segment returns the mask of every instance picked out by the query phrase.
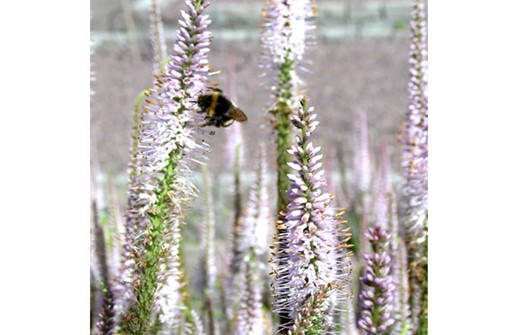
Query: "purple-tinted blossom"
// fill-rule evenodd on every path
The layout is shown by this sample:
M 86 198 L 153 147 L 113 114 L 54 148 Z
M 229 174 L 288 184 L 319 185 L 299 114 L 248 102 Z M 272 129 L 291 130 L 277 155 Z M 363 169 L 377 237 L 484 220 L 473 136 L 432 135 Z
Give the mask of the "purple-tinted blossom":
M 428 100 L 427 67 L 427 46 L 424 4 L 421 0 L 416 0 L 413 8 L 410 26 L 412 39 L 411 43 L 409 60 L 410 66 L 410 79 L 408 87 L 409 95 L 409 104 L 402 136 L 402 161 L 403 175 L 405 180 L 403 192 L 408 201 L 410 221 L 414 224 L 406 228 L 417 231 L 415 233 L 421 233 L 422 227 L 417 218 L 427 213 L 427 199 L 428 177 L 427 169 L 428 155 Z
M 143 334 L 147 332 L 152 315 L 159 314 L 162 332 L 169 333 L 176 323 L 181 296 L 179 289 L 182 285 L 179 252 L 181 209 L 184 202 L 197 194 L 196 190 L 187 178 L 189 172 L 188 161 L 197 161 L 206 144 L 195 139 L 195 132 L 202 116 L 195 113 L 197 96 L 206 90 L 208 69 L 207 54 L 211 36 L 207 29 L 210 21 L 204 11 L 211 1 L 196 1 L 186 0 L 187 11 L 182 11 L 182 18 L 171 57 L 162 74 L 156 78 L 153 88 L 148 91 L 138 131 L 138 144 L 135 161 L 138 166 L 138 199 L 131 211 L 135 211 L 146 218 L 143 222 L 145 226 L 138 234 L 141 238 L 128 248 L 135 263 L 133 272 L 121 280 L 127 281 L 125 296 L 121 305 L 123 316 L 123 331 L 135 334 Z
M 315 147 L 310 140 L 310 136 L 318 124 L 313 113 L 313 107 L 307 108 L 306 101 L 302 100 L 298 114 L 291 117 L 292 123 L 298 130 L 300 134 L 296 136 L 296 144 L 288 151 L 295 157 L 290 165 L 292 173 L 288 175 L 291 185 L 288 191 L 289 202 L 286 213 L 281 218 L 277 225 L 277 232 L 274 245 L 278 246 L 274 261 L 273 272 L 275 279 L 274 287 L 275 305 L 275 310 L 284 321 L 280 324 L 280 331 L 284 331 L 290 327 L 307 301 L 319 291 L 321 287 L 337 283 L 344 284 L 344 280 L 349 274 L 349 263 L 337 257 L 344 247 L 340 242 L 341 229 L 337 214 L 331 204 L 332 196 L 322 191 L 321 187 L 325 185 L 324 172 L 319 169 L 322 155 L 318 153 L 321 147 Z M 323 323 L 329 323 L 327 314 Z
M 308 32 L 314 30 L 313 18 L 316 12 L 315 2 L 310 0 L 267 0 L 262 13 L 263 21 L 261 32 L 261 39 L 263 50 L 263 67 L 269 69 L 271 73 L 268 73 L 267 78 L 272 78 L 270 85 L 273 95 L 273 101 L 270 111 L 274 118 L 272 122 L 275 132 L 277 175 L 277 212 L 284 211 L 288 202 L 286 191 L 289 187 L 290 182 L 287 177 L 288 169 L 286 164 L 290 159 L 287 150 L 292 143 L 292 129 L 289 117 L 296 112 L 297 104 L 303 93 L 303 84 L 300 77 L 300 72 L 307 43 L 311 36 Z
M 424 269 L 426 260 L 427 251 L 426 244 L 427 237 L 428 187 L 428 117 L 427 38 L 425 12 L 425 6 L 423 0 L 415 0 L 410 23 L 411 39 L 409 58 L 410 70 L 410 78 L 408 86 L 409 103 L 402 135 L 402 156 L 401 163 L 403 171 L 404 183 L 403 187 L 404 211 L 403 224 L 408 255 L 412 321 L 413 329 L 419 329 L 419 318 L 422 309 L 421 305 L 427 303 L 422 301 L 426 273 Z
M 149 202 L 144 206 L 145 211 L 152 211 L 156 198 L 154 194 L 155 190 L 161 186 L 158 178 L 174 154 L 174 159 L 183 160 L 189 156 L 195 150 L 207 144 L 198 144 L 193 137 L 194 128 L 189 125 L 196 117 L 195 109 L 197 96 L 206 89 L 208 69 L 207 55 L 211 34 L 207 31 L 207 27 L 210 22 L 207 15 L 203 14 L 205 8 L 209 5 L 210 1 L 200 1 L 201 5 L 196 9 L 194 1 L 186 0 L 188 11 L 182 11 L 181 29 L 178 31 L 177 40 L 169 63 L 155 88 L 151 90 L 146 106 L 140 137 L 140 157 L 143 172 L 146 177 L 144 191 L 149 197 L 142 196 Z M 185 180 L 180 180 L 177 186 L 184 186 Z M 170 200 L 181 200 L 181 196 Z M 189 169 L 183 166 L 184 171 Z
M 306 49 L 306 40 L 308 33 L 316 29 L 313 20 L 315 13 L 315 2 L 310 0 L 267 0 L 262 14 L 264 21 L 261 33 L 263 45 L 275 64 L 283 64 L 287 60 L 294 61 L 298 61 L 302 60 Z
M 199 116 L 193 111 L 197 106 L 197 96 L 205 90 L 208 85 L 207 77 L 209 68 L 207 58 L 207 54 L 209 50 L 206 46 L 210 43 L 211 35 L 206 29 L 210 21 L 207 15 L 202 14 L 210 1 L 203 1 L 197 10 L 194 2 L 186 0 L 188 11 L 182 11 L 181 27 L 178 32 L 177 37 L 170 60 L 167 64 L 165 71 L 149 94 L 141 126 L 139 146 L 139 156 L 145 178 L 145 185 L 143 198 L 147 200 L 146 206 L 142 208 L 142 212 L 152 211 L 156 199 L 151 196 L 160 187 L 159 176 L 169 163 L 173 154 L 184 166 L 184 159 L 192 155 L 196 150 L 203 150 L 206 145 L 196 142 L 193 132 L 195 128 L 190 125 Z M 188 171 L 185 165 L 182 169 Z
M 358 322 L 359 327 L 363 329 L 367 335 L 383 334 L 392 326 L 395 321 L 392 316 L 393 312 L 393 295 L 394 287 L 390 273 L 391 258 L 389 255 L 389 237 L 384 230 L 377 225 L 368 229 L 367 236 L 371 244 L 373 250 L 373 254 L 364 254 L 365 263 L 366 267 L 363 275 L 360 279 L 362 286 L 359 296 L 361 308 L 360 318 Z

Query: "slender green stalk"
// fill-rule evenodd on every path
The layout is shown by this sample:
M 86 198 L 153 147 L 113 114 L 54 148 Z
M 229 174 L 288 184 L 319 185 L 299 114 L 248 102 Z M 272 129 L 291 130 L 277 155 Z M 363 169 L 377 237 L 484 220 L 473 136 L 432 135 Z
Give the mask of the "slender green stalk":
M 280 1 L 267 0 L 263 12 L 262 44 L 268 59 L 266 67 L 272 68 L 275 81 L 272 87 L 274 98 L 274 104 L 270 110 L 274 118 L 273 122 L 275 131 L 277 171 L 277 212 L 284 211 L 288 203 L 287 192 L 289 186 L 287 162 L 292 158 L 286 151 L 292 143 L 292 128 L 290 122 L 290 116 L 297 111 L 297 103 L 302 94 L 302 84 L 298 74 L 299 68 L 304 56 L 307 42 L 312 36 L 308 33 L 315 29 L 312 20 L 316 14 L 314 1 L 307 0 L 291 1 L 284 0 Z
M 293 96 L 292 92 L 291 75 L 294 68 L 294 61 L 287 59 L 280 67 L 280 74 L 279 79 L 280 83 L 279 96 L 275 108 L 271 111 L 275 117 L 276 139 L 276 150 L 277 154 L 276 158 L 277 166 L 277 212 L 285 210 L 288 203 L 287 190 L 290 184 L 287 174 L 289 173 L 289 168 L 287 164 L 292 158 L 288 151 L 292 143 L 292 128 L 290 120 L 290 116 L 294 110 L 290 107 L 289 102 Z
M 141 263 L 138 264 L 142 271 L 139 283 L 135 283 L 136 299 L 136 305 L 133 305 L 131 310 L 125 315 L 123 320 L 122 329 L 126 334 L 145 334 L 149 329 L 155 299 L 156 291 L 160 282 L 159 278 L 161 262 L 166 251 L 163 248 L 169 224 L 169 205 L 171 204 L 169 194 L 171 190 L 171 186 L 177 175 L 178 157 L 178 152 L 172 152 L 167 167 L 162 171 L 164 172 L 162 187 L 156 191 L 157 197 L 156 205 L 153 212 L 149 212 L 149 221 L 150 225 L 146 231 L 146 235 Z
M 171 333 L 179 325 L 180 313 L 183 309 L 187 323 L 193 321 L 186 298 L 180 255 L 180 225 L 184 220 L 182 205 L 198 194 L 187 177 L 189 161 L 199 161 L 198 157 L 205 148 L 206 143 L 197 140 L 194 136 L 195 124 L 199 123 L 201 117 L 194 112 L 198 95 L 203 93 L 208 84 L 207 77 L 209 69 L 207 58 L 211 36 L 207 29 L 209 22 L 208 16 L 202 13 L 211 1 L 205 0 L 186 0 L 187 11 L 182 12 L 181 26 L 171 59 L 166 68 L 163 75 L 155 77 L 154 86 L 149 92 L 141 119 L 138 140 L 137 155 L 142 187 L 137 197 L 138 201 L 133 209 L 141 216 L 146 218 L 138 236 L 143 237 L 129 247 L 135 270 L 126 278 L 130 285 L 127 291 L 128 299 L 122 307 L 121 329 L 124 334 L 139 335 L 147 334 L 158 315 L 162 333 Z

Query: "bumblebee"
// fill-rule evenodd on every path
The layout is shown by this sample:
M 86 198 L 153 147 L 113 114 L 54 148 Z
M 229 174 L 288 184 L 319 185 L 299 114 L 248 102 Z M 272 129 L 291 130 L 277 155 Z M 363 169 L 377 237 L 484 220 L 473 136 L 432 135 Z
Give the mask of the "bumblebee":
M 230 99 L 223 95 L 221 90 L 215 88 L 213 91 L 198 97 L 198 104 L 200 108 L 199 113 L 206 113 L 205 119 L 206 121 L 201 127 L 212 125 L 216 127 L 228 127 L 235 121 L 243 122 L 248 120 L 246 114 L 233 103 Z

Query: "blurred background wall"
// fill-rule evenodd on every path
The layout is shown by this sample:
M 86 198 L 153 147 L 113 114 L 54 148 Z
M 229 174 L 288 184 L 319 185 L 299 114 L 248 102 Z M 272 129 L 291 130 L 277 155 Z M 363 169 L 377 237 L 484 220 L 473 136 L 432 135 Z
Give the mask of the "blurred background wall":
M 396 145 L 396 138 L 407 103 L 407 95 L 409 35 L 408 22 L 412 3 L 407 0 L 319 0 L 318 5 L 319 17 L 317 21 L 316 42 L 306 57 L 312 64 L 307 65 L 309 71 L 304 77 L 308 86 L 307 94 L 322 123 L 316 136 L 330 147 L 339 147 L 348 157 L 352 149 L 351 131 L 353 123 L 353 113 L 356 108 L 366 109 L 370 131 L 370 144 L 374 150 L 379 140 L 383 138 L 391 145 Z M 91 0 L 92 68 L 95 74 L 91 112 L 91 149 L 103 171 L 110 171 L 124 182 L 128 150 L 133 104 L 139 92 L 150 86 L 152 81 L 151 50 L 149 39 L 149 0 Z M 213 0 L 208 10 L 213 22 L 210 27 L 214 37 L 209 58 L 213 69 L 223 71 L 216 79 L 223 89 L 227 89 L 229 68 L 234 66 L 236 93 L 239 106 L 249 115 L 249 122 L 243 126 L 244 137 L 255 143 L 259 140 L 272 143 L 272 136 L 267 114 L 270 96 L 261 68 L 259 32 L 262 1 Z M 171 47 L 175 39 L 179 11 L 185 6 L 183 0 L 161 0 L 160 4 L 165 28 L 167 47 Z M 224 148 L 224 128 L 215 134 L 212 142 L 213 152 L 210 164 L 219 165 L 222 155 L 217 153 Z
M 318 5 L 319 16 L 317 20 L 316 42 L 306 55 L 308 71 L 303 77 L 307 84 L 307 94 L 318 115 L 320 125 L 313 137 L 316 145 L 321 145 L 327 159 L 343 153 L 345 169 L 353 169 L 353 142 L 352 133 L 355 109 L 362 108 L 367 112 L 370 146 L 375 161 L 379 141 L 385 140 L 391 148 L 392 165 L 397 172 L 398 164 L 398 134 L 407 105 L 409 33 L 408 25 L 412 3 L 407 0 L 362 0 L 319 0 Z M 140 92 L 152 85 L 152 58 L 149 38 L 149 20 L 150 0 L 91 0 L 92 55 L 91 59 L 95 80 L 92 84 L 91 117 L 91 158 L 98 174 L 94 177 L 101 186 L 111 176 L 120 206 L 124 209 L 127 184 L 126 170 L 134 101 Z M 212 68 L 223 71 L 214 78 L 223 90 L 228 90 L 233 79 L 237 103 L 247 113 L 249 120 L 242 128 L 245 141 L 242 186 L 244 205 L 246 201 L 258 144 L 261 140 L 269 145 L 269 170 L 271 187 L 275 179 L 275 156 L 272 129 L 267 111 L 272 101 L 261 67 L 260 24 L 262 1 L 213 0 L 208 10 L 212 20 L 209 28 L 214 37 L 209 58 Z M 209 156 L 209 169 L 211 173 L 216 214 L 216 233 L 219 252 L 224 253 L 233 208 L 231 167 L 227 166 L 228 157 L 225 151 L 226 129 L 217 129 L 210 141 L 212 152 Z M 169 52 L 175 40 L 180 10 L 184 8 L 184 0 L 162 0 L 160 2 Z M 188 255 L 194 260 L 197 254 L 198 224 L 202 217 L 203 193 L 192 205 L 184 235 Z M 189 278 L 194 278 L 197 263 L 191 261 L 187 263 Z M 338 165 L 326 160 L 323 167 L 337 174 Z M 270 193 L 272 204 L 276 193 L 273 186 Z M 337 196 L 337 206 L 347 206 Z M 197 173 L 197 185 L 200 179 Z

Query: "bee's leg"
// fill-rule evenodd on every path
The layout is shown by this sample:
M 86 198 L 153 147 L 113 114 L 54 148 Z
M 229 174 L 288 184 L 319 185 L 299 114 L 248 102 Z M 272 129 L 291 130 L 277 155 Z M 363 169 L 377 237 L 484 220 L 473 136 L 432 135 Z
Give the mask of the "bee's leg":
M 207 126 L 214 125 L 214 121 L 212 119 L 208 119 L 206 122 L 199 126 L 202 127 L 200 128 Z
M 222 93 L 222 90 L 219 88 L 214 86 L 218 86 L 216 85 L 213 86 L 208 88 L 209 91 L 218 92 Z M 216 84 L 218 84 L 217 82 Z

